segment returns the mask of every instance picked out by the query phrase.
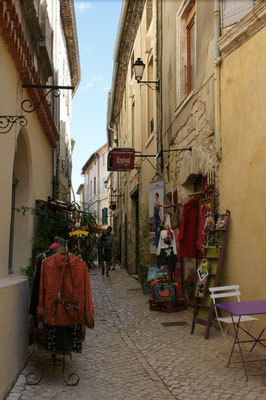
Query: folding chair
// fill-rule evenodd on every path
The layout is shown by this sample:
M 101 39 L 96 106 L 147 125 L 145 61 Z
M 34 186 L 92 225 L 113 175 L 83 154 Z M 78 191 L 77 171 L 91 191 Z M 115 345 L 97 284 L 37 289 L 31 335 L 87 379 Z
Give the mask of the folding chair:
M 217 319 L 220 329 L 221 333 L 224 339 L 225 343 L 227 343 L 226 338 L 226 334 L 229 328 L 229 324 L 233 324 L 232 318 L 237 325 L 239 318 L 238 316 L 219 317 L 217 309 L 216 304 L 216 299 L 225 299 L 231 297 L 235 297 L 235 301 L 240 302 L 240 294 L 239 285 L 232 285 L 230 286 L 213 287 L 209 288 L 211 298 L 213 302 L 216 316 L 216 321 Z M 246 330 L 250 331 L 254 321 L 259 319 L 248 315 L 241 317 L 240 323 L 245 322 L 251 322 L 249 328 Z M 227 325 L 224 330 L 222 324 L 226 324 Z

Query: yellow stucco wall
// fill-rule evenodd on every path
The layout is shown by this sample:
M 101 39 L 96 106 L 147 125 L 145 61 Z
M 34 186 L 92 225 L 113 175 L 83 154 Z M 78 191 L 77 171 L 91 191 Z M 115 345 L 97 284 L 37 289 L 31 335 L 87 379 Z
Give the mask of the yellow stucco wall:
M 27 356 L 27 346 L 28 342 L 27 323 L 28 297 L 28 282 L 25 278 L 11 275 L 13 276 L 0 280 L 0 318 L 1 322 L 0 331 L 0 356 L 1 360 L 0 367 L 0 400 L 5 399 L 8 392 L 14 383 L 19 373 L 23 367 Z
M 13 264 L 13 274 L 8 275 L 9 245 L 11 213 L 12 185 L 14 161 L 15 161 L 15 174 L 19 180 L 16 190 L 16 207 L 25 206 L 34 207 L 36 198 L 47 198 L 51 193 L 51 147 L 36 115 L 32 114 L 25 114 L 28 121 L 27 127 L 22 128 L 17 122 L 7 134 L 0 134 L 0 202 L 1 206 L 0 255 L 0 358 L 0 400 L 4 399 L 25 363 L 27 354 L 28 334 L 27 330 L 28 308 L 28 280 L 20 275 L 20 268 L 28 265 L 31 252 L 34 223 L 33 217 L 29 213 L 25 216 L 20 213 L 15 213 Z M 0 34 L 0 49 L 1 59 L 0 64 L 1 88 L 0 105 L 1 115 L 21 115 L 20 105 L 22 100 L 28 97 L 26 91 L 22 89 L 22 84 L 6 44 Z
M 266 27 L 256 34 L 223 60 L 221 68 L 221 129 L 222 145 L 221 180 L 221 210 L 231 209 L 231 220 L 222 277 L 223 283 L 230 284 L 240 284 L 241 292 L 241 298 L 245 300 L 266 298 L 266 209 L 265 205 L 266 191 L 266 89 L 266 77 L 265 73 L 266 57 Z
M 12 183 L 14 161 L 16 158 L 17 168 L 16 173 L 19 179 L 16 198 L 16 207 L 25 206 L 34 207 L 36 198 L 42 198 L 46 199 L 51 193 L 51 182 L 52 178 L 51 167 L 51 147 L 44 133 L 37 117 L 36 113 L 28 114 L 24 113 L 28 121 L 27 127 L 22 128 L 17 122 L 8 133 L 0 136 L 0 165 L 1 169 L 0 180 L 1 193 L 0 198 L 2 210 L 5 210 L 1 214 L 1 222 L 0 241 L 1 245 L 0 260 L 0 278 L 4 278 L 7 274 L 7 270 L 9 249 L 9 236 L 11 209 Z M 20 107 L 21 101 L 28 97 L 26 90 L 22 90 L 21 83 L 10 54 L 2 38 L 0 36 L 0 50 L 1 54 L 0 75 L 6 77 L 2 81 L 0 102 L 1 115 L 20 115 L 21 112 Z M 19 268 L 28 265 L 32 243 L 31 241 L 33 233 L 33 217 L 29 215 L 23 216 L 16 214 L 15 231 L 18 240 L 15 244 L 16 250 L 14 256 L 14 272 L 19 273 Z M 18 221 L 23 222 L 20 230 Z

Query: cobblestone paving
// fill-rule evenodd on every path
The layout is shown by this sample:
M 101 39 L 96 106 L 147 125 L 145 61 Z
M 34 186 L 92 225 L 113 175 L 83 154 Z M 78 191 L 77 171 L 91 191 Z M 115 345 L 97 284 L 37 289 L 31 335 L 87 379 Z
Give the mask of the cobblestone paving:
M 86 337 L 81 354 L 72 354 L 72 360 L 66 358 L 66 372 L 77 372 L 81 381 L 75 386 L 67 386 L 63 380 L 62 367 L 46 367 L 43 378 L 38 385 L 34 386 L 26 384 L 26 375 L 31 371 L 39 372 L 33 355 L 30 359 L 7 398 L 7 400 L 29 400 L 33 399 L 64 400 L 72 399 L 89 400 L 135 400 L 139 399 L 152 400 L 166 400 L 170 399 L 187 400 L 225 399 L 244 400 L 266 400 L 266 376 L 252 377 L 246 382 L 243 370 L 239 364 L 226 368 L 228 354 L 222 343 L 219 332 L 212 327 L 209 340 L 204 339 L 205 327 L 196 325 L 194 335 L 190 334 L 192 315 L 191 310 L 173 313 L 165 313 L 149 310 L 149 295 L 143 294 L 138 281 L 131 277 L 122 268 L 112 272 L 110 278 L 102 277 L 98 268 L 91 270 L 91 278 L 96 317 L 95 330 L 86 330 Z M 178 326 L 163 326 L 163 322 L 183 322 Z M 50 355 L 45 352 L 39 355 L 42 361 Z M 256 373 L 258 370 L 258 365 L 253 367 Z

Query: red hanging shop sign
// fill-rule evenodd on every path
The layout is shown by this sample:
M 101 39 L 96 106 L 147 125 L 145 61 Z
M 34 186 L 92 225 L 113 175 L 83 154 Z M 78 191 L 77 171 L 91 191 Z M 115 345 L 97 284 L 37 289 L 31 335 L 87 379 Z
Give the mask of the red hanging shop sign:
M 130 170 L 134 169 L 135 154 L 135 150 L 132 148 L 113 148 L 108 154 L 108 163 L 107 167 L 108 171 Z

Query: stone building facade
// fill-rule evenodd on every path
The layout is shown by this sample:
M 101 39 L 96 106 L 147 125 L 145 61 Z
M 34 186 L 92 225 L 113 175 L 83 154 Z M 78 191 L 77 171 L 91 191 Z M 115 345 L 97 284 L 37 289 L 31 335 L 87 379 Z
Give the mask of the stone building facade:
M 82 189 L 80 192 L 80 197 L 81 205 L 83 209 L 88 209 L 93 212 L 97 220 L 98 224 L 105 228 L 108 226 L 109 218 L 109 205 L 107 185 L 108 172 L 107 171 L 107 144 L 105 144 L 94 153 L 90 157 L 85 164 L 82 169 L 82 174 L 84 177 L 84 181 Z
M 253 254 L 243 252 L 243 244 L 249 240 L 248 225 L 254 227 L 254 220 L 259 228 L 255 236 L 259 249 L 254 259 L 260 272 L 254 283 L 261 282 L 264 262 L 264 240 L 263 219 L 259 220 L 259 215 L 263 214 L 264 185 L 254 186 L 256 175 L 261 181 L 265 166 L 262 155 L 262 144 L 264 118 L 261 114 L 265 101 L 263 71 L 263 50 L 265 31 L 265 1 L 238 0 L 234 2 L 214 0 L 147 1 L 141 2 L 123 2 L 114 56 L 113 80 L 108 102 L 108 144 L 110 149 L 116 147 L 132 147 L 136 150 L 135 169 L 127 172 L 111 172 L 112 187 L 119 192 L 114 220 L 120 235 L 122 248 L 122 260 L 130 272 L 142 276 L 142 268 L 153 262 L 153 255 L 148 253 L 147 215 L 149 208 L 149 183 L 157 179 L 164 180 L 165 194 L 162 203 L 171 204 L 174 200 L 183 205 L 192 195 L 202 191 L 202 178 L 211 173 L 215 178 L 215 208 L 216 212 L 232 211 L 232 225 L 225 268 L 220 279 L 227 283 L 240 283 L 251 297 L 255 298 L 255 293 L 248 286 L 250 281 L 239 270 L 248 270 Z M 142 80 L 159 82 L 159 91 L 135 80 L 132 67 L 138 56 L 144 61 L 145 68 Z M 253 176 L 252 191 L 248 191 L 246 177 Z M 179 206 L 176 221 L 180 219 L 183 207 Z M 246 229 L 240 228 L 244 216 Z M 255 212 L 250 209 L 254 203 L 258 206 Z M 254 96 L 254 88 L 260 96 Z M 158 155 L 153 158 L 144 155 Z M 233 226 L 235 221 L 239 227 Z M 244 107 L 243 113 L 240 104 Z
M 109 118 L 116 130 L 118 138 L 118 147 L 134 147 L 136 151 L 143 155 L 153 155 L 155 159 L 136 158 L 136 169 L 131 172 L 119 173 L 120 180 L 117 184 L 124 190 L 125 207 L 119 217 L 123 235 L 130 244 L 124 254 L 128 261 L 130 270 L 141 270 L 135 257 L 136 251 L 143 263 L 151 262 L 144 248 L 148 246 L 147 223 L 147 216 L 149 208 L 149 184 L 157 173 L 165 181 L 165 198 L 161 200 L 165 203 L 173 203 L 173 192 L 177 189 L 178 201 L 184 203 L 188 196 L 195 191 L 195 181 L 212 169 L 219 169 L 215 146 L 214 85 L 213 52 L 213 11 L 206 2 L 181 1 L 173 2 L 147 2 L 138 8 L 141 18 L 138 27 L 132 23 L 131 35 L 135 28 L 135 40 L 131 46 L 125 46 L 127 31 L 122 29 L 122 43 L 117 41 L 116 54 L 123 52 L 123 59 L 128 58 L 127 70 L 123 83 L 124 91 L 122 96 L 116 89 L 118 82 L 112 88 L 114 101 L 109 106 Z M 193 20 L 193 45 L 190 50 L 194 65 L 189 89 L 184 83 L 187 78 L 184 74 L 185 65 L 184 60 L 189 49 L 184 48 L 186 30 L 185 21 L 191 13 Z M 146 65 L 143 80 L 154 81 L 159 80 L 160 90 L 155 90 L 142 84 L 138 84 L 132 75 L 132 66 L 137 57 L 141 58 Z M 193 151 L 176 152 L 171 150 L 191 147 Z M 137 240 L 140 230 L 144 236 L 141 240 Z M 113 133 L 109 131 L 109 137 L 113 139 Z M 162 157 L 155 157 L 161 151 Z M 129 26 L 126 17 L 125 27 Z M 145 247 L 139 244 L 145 242 Z M 204 24 L 201 16 L 204 16 Z

